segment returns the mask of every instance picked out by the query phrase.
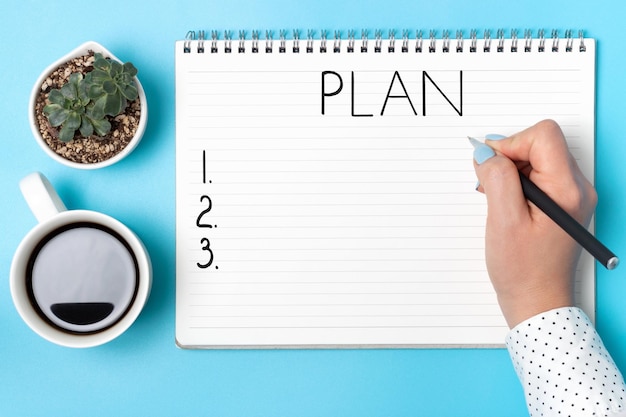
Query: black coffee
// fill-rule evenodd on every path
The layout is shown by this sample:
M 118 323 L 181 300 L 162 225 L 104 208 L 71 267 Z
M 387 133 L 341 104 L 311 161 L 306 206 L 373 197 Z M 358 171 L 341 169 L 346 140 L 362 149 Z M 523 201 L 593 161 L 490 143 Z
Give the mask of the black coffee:
M 74 223 L 53 231 L 38 243 L 29 260 L 26 277 L 28 293 L 32 304 L 41 317 L 57 328 L 72 333 L 94 333 L 114 325 L 125 315 L 135 298 L 138 286 L 139 277 L 137 261 L 127 242 L 116 232 L 104 226 L 92 223 Z

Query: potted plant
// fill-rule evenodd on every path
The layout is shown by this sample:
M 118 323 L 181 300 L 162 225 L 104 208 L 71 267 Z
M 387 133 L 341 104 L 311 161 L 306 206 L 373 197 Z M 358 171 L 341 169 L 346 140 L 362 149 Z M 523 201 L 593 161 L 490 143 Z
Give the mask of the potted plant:
M 68 166 L 83 169 L 94 169 L 110 165 L 124 158 L 137 146 L 145 130 L 147 119 L 147 103 L 144 91 L 136 75 L 137 71 L 132 63 L 122 63 L 110 52 L 97 42 L 87 42 L 53 63 L 40 75 L 31 92 L 29 108 L 29 118 L 33 134 L 44 151 L 54 159 Z

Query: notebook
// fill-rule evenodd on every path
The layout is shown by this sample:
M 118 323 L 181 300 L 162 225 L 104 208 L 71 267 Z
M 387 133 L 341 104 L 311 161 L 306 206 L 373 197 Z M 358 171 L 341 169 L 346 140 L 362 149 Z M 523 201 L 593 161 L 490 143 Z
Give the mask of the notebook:
M 468 136 L 480 138 L 489 133 L 511 134 L 549 117 L 561 124 L 571 150 L 588 179 L 594 180 L 594 115 L 595 41 L 580 34 L 504 31 L 477 33 L 401 33 L 335 32 L 223 33 L 200 31 L 176 43 L 176 344 L 183 348 L 389 348 L 502 346 L 507 330 L 486 270 L 484 258 L 485 196 L 477 191 Z M 577 302 L 590 316 L 594 315 L 594 261 L 584 253 L 577 271 Z

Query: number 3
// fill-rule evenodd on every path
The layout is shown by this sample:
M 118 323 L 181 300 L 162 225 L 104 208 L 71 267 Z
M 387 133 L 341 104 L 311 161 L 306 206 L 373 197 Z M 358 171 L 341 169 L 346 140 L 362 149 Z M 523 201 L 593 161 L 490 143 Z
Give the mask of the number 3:
M 212 249 L 210 247 L 210 243 L 209 239 L 205 238 L 201 238 L 201 244 L 204 245 L 201 249 L 204 251 L 208 251 L 209 257 L 209 258 L 208 262 L 204 264 L 198 263 L 197 264 L 198 267 L 204 269 L 208 268 L 213 262 L 213 257 L 214 257 Z

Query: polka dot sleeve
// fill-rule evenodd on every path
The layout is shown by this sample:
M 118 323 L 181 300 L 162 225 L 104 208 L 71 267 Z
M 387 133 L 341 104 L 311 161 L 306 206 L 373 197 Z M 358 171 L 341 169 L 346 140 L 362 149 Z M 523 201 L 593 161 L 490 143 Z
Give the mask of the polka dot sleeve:
M 507 348 L 511 356 L 514 367 L 523 386 L 529 413 L 531 417 L 546 416 L 621 416 L 626 414 L 626 387 L 621 374 L 603 344 L 595 329 L 583 311 L 574 307 L 564 307 L 540 314 L 521 323 L 511 330 L 506 339 Z

